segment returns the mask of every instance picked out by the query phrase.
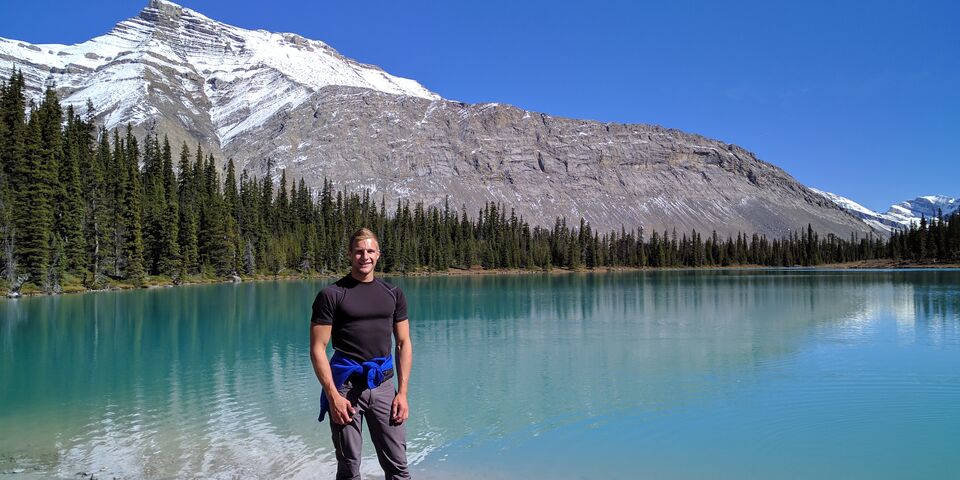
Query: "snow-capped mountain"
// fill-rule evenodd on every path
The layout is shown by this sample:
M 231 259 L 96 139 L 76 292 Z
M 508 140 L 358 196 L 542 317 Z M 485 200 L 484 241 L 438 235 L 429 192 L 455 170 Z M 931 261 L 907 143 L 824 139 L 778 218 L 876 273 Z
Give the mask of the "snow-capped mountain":
M 941 195 L 932 195 L 919 197 L 892 205 L 884 215 L 899 222 L 903 225 L 908 225 L 911 223 L 919 223 L 922 216 L 929 220 L 936 217 L 942 213 L 943 216 L 948 216 L 960 209 L 960 199 Z
M 893 205 L 884 213 L 879 213 L 869 209 L 852 200 L 845 197 L 817 189 L 811 187 L 811 190 L 831 200 L 844 210 L 860 218 L 869 225 L 884 231 L 889 232 L 901 228 L 907 228 L 912 224 L 919 224 L 922 218 L 931 219 L 942 213 L 944 217 L 952 214 L 960 209 L 960 199 L 941 195 L 922 196 Z
M 233 159 L 238 170 L 277 181 L 283 173 L 317 191 L 328 178 L 341 190 L 366 190 L 389 204 L 402 200 L 442 207 L 449 198 L 451 206 L 474 214 L 490 201 L 506 205 L 532 225 L 551 227 L 559 216 L 575 222 L 582 217 L 598 231 L 643 228 L 648 232 L 675 229 L 680 233 L 716 231 L 724 236 L 756 232 L 778 237 L 810 224 L 818 231 L 845 235 L 870 231 L 865 224 L 802 185 L 784 171 L 736 145 L 653 125 L 619 124 L 561 118 L 500 104 L 471 105 L 442 99 L 413 80 L 400 78 L 343 56 L 323 42 L 298 36 L 232 27 L 164 0 L 151 0 L 137 17 L 118 23 L 109 33 L 77 45 L 33 45 L 22 41 L 0 39 L 0 77 L 10 78 L 12 66 L 23 71 L 29 95 L 39 98 L 46 86 L 54 86 L 65 103 L 85 114 L 87 102 L 92 103 L 94 119 L 109 129 L 130 123 L 136 135 L 153 133 L 169 137 L 172 146 L 199 144 L 220 162 Z
M 332 85 L 360 87 L 393 94 L 435 99 L 440 98 L 415 81 L 390 75 L 375 66 L 361 64 L 341 55 L 325 43 L 289 33 L 273 33 L 261 30 L 252 31 L 223 24 L 194 11 L 163 0 L 151 0 L 139 16 L 119 23 L 111 32 L 76 45 L 32 44 L 0 38 L 0 75 L 8 79 L 13 65 L 22 70 L 38 101 L 42 86 L 54 85 L 68 94 L 60 100 L 85 112 L 88 99 L 96 112 L 109 112 L 102 122 L 109 129 L 128 123 L 139 124 L 160 114 L 165 105 L 185 111 L 177 115 L 188 131 L 200 126 L 203 119 L 193 118 L 207 116 L 221 147 L 240 134 L 258 125 L 279 112 L 296 108 L 321 88 Z

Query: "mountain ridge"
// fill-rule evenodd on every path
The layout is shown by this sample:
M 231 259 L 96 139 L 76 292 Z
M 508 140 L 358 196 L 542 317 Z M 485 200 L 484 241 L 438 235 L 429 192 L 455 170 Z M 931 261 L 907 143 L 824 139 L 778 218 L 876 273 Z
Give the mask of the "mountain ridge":
M 920 196 L 891 205 L 885 213 L 876 212 L 848 198 L 811 187 L 811 190 L 829 199 L 846 211 L 853 214 L 875 228 L 889 233 L 899 229 L 908 229 L 912 225 L 918 225 L 923 218 L 929 220 L 936 217 L 940 212 L 945 218 L 960 209 L 960 199 L 943 195 L 930 195 Z
M 39 96 L 44 86 L 54 82 L 66 103 L 80 109 L 92 95 L 96 119 L 108 128 L 130 123 L 138 133 L 169 135 L 173 145 L 198 143 L 223 162 L 229 157 L 251 174 L 278 179 L 283 169 L 289 178 L 303 178 L 316 192 L 326 177 L 347 188 L 369 188 L 391 203 L 402 200 L 438 205 L 450 198 L 473 213 L 489 200 L 510 205 L 530 223 L 551 227 L 556 217 L 584 218 L 598 230 L 628 228 L 692 230 L 735 235 L 738 231 L 781 236 L 809 224 L 827 234 L 869 233 L 870 227 L 796 181 L 779 167 L 761 160 L 744 148 L 676 130 L 651 125 L 606 123 L 562 118 L 501 104 L 470 105 L 441 98 L 413 80 L 394 77 L 378 68 L 345 58 L 323 42 L 295 35 L 246 30 L 226 25 L 167 1 L 153 0 L 137 17 L 119 22 L 111 32 L 75 46 L 41 45 L 0 39 L 0 75 L 10 77 L 9 60 L 21 61 L 30 91 Z
M 54 84 L 64 93 L 63 103 L 84 109 L 89 98 L 97 112 L 112 112 L 102 123 L 108 130 L 127 123 L 139 124 L 161 112 L 147 100 L 154 91 L 136 81 L 150 75 L 170 77 L 167 86 L 182 82 L 176 94 L 159 100 L 179 100 L 193 115 L 201 115 L 201 106 L 209 109 L 214 136 L 221 147 L 248 128 L 283 109 L 296 107 L 314 91 L 331 84 L 364 87 L 386 92 L 428 98 L 440 98 L 414 81 L 390 75 L 378 67 L 357 62 L 344 56 L 322 41 L 307 39 L 294 33 L 272 33 L 265 30 L 247 30 L 217 22 L 195 11 L 164 0 L 151 0 L 138 16 L 120 22 L 108 33 L 75 45 L 44 44 L 31 46 L 25 42 L 0 38 L 0 61 L 22 60 L 29 93 L 37 100 L 42 94 L 42 86 Z M 253 85 L 234 85 L 247 90 L 238 92 L 229 91 L 241 76 L 259 73 Z M 9 78 L 9 66 L 0 66 L 0 73 Z M 132 79 L 134 88 L 117 89 Z M 180 119 L 187 123 L 196 123 L 195 119 Z M 300 68 L 308 62 L 311 68 Z M 243 115 L 255 112 L 254 117 Z

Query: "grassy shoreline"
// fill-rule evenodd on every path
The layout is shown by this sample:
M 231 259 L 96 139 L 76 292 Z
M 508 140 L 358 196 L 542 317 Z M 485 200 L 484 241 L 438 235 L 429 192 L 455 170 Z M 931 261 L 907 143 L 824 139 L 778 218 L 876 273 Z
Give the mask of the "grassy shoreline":
M 459 269 L 451 268 L 445 271 L 437 271 L 425 270 L 413 272 L 379 274 L 389 277 L 500 275 L 595 273 L 625 271 L 723 270 L 782 269 L 802 269 L 806 270 L 841 269 L 858 270 L 881 269 L 917 269 L 960 268 L 960 263 L 918 262 L 898 260 L 880 259 L 852 262 L 825 264 L 809 267 L 798 266 L 788 267 L 774 267 L 759 265 L 711 266 L 691 267 L 600 267 L 592 269 L 583 268 L 575 270 L 563 268 L 541 269 L 485 269 L 477 267 L 469 269 Z M 108 291 L 129 290 L 141 288 L 168 288 L 180 286 L 236 283 L 235 279 L 206 275 L 192 275 L 177 284 L 170 276 L 148 276 L 140 287 L 128 282 L 111 280 L 104 289 L 91 289 L 84 286 L 76 277 L 68 278 L 60 293 L 44 292 L 32 284 L 25 285 L 21 292 L 22 296 L 36 296 L 101 292 Z M 315 273 L 311 274 L 249 275 L 240 276 L 240 282 L 282 281 L 338 278 L 346 274 L 347 270 L 339 272 Z M 0 286 L 0 296 L 6 298 L 10 290 L 4 281 Z

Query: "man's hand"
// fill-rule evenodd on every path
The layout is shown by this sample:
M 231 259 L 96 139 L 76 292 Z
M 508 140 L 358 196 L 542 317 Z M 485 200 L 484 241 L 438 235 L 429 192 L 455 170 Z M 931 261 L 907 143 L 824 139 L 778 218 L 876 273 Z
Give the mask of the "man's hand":
M 391 408 L 391 420 L 396 424 L 402 424 L 409 416 L 409 412 L 407 398 L 406 394 L 402 394 L 398 393 L 393 400 Z
M 331 395 L 327 397 L 330 405 L 330 412 L 332 421 L 341 425 L 345 425 L 352 422 L 352 417 L 356 412 L 349 400 L 344 397 L 338 392 L 335 392 Z
M 394 323 L 394 334 L 396 342 L 396 356 L 395 371 L 398 383 L 397 393 L 392 403 L 391 410 L 391 421 L 395 424 L 400 425 L 409 418 L 409 411 L 407 399 L 408 383 L 410 373 L 412 365 L 412 343 L 410 337 L 409 323 L 408 319 L 404 319 Z

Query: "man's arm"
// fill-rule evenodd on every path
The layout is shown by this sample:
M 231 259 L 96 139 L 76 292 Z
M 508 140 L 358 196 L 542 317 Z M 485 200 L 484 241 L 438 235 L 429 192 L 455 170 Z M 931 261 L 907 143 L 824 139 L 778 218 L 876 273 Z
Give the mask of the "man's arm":
M 332 326 L 313 323 L 311 327 L 310 334 L 311 346 L 310 351 L 311 361 L 316 375 L 327 397 L 332 421 L 341 425 L 350 423 L 355 410 L 347 399 L 340 395 L 334 382 L 331 368 L 326 353 L 326 348 L 331 336 Z
M 395 366 L 395 370 L 398 383 L 398 391 L 391 408 L 391 418 L 394 422 L 399 424 L 404 422 L 409 416 L 409 411 L 407 399 L 408 383 L 412 365 L 412 343 L 410 337 L 408 320 L 404 320 L 399 322 L 394 323 L 394 334 L 396 343 Z

